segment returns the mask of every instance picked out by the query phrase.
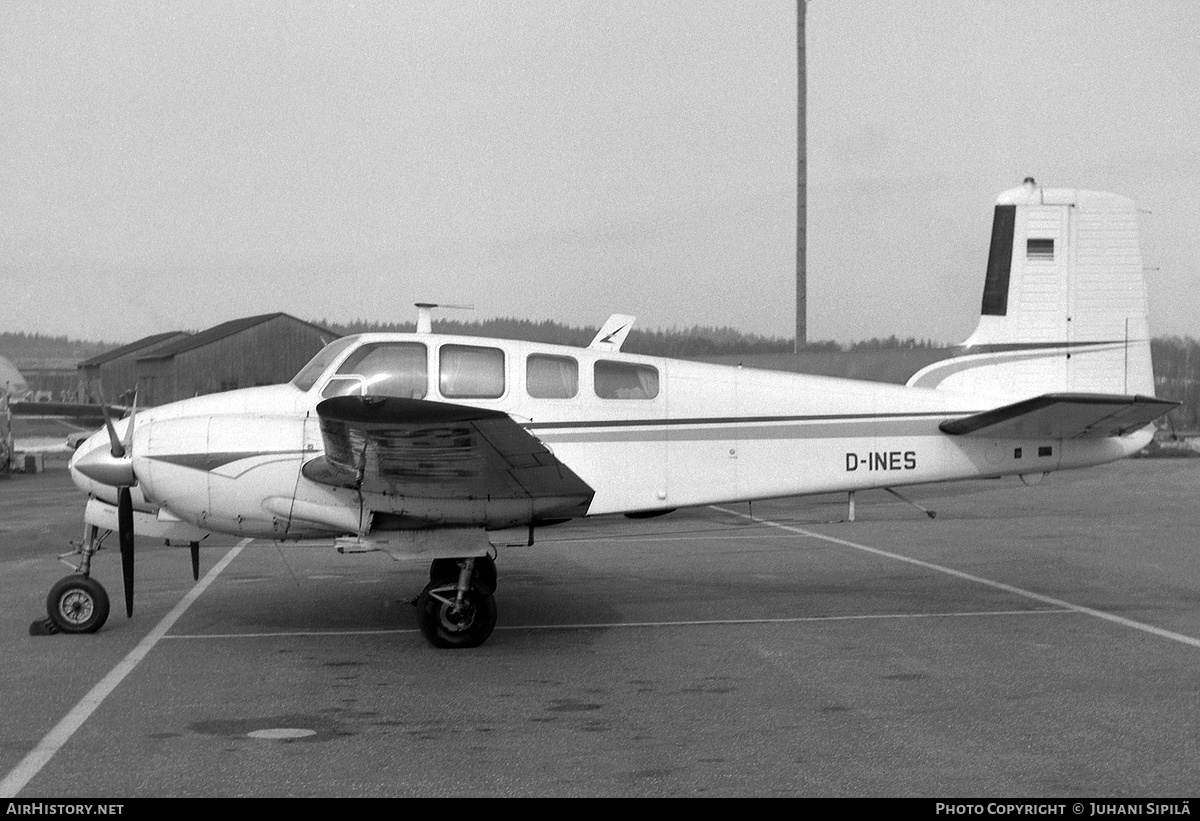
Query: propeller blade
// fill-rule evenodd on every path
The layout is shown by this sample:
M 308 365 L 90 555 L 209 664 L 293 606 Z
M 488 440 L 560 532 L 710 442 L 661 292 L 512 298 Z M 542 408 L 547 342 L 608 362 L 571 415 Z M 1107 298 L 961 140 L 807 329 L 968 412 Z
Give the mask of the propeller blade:
M 118 493 L 118 534 L 119 538 L 127 617 L 132 617 L 134 586 L 134 543 L 133 510 L 131 494 L 129 487 L 122 486 Z
M 99 399 L 101 409 L 110 441 L 110 448 L 112 456 L 117 458 L 121 458 L 125 456 L 125 448 L 117 434 L 107 408 L 101 386 L 97 384 L 97 392 Z
M 129 419 L 123 444 L 123 448 L 126 453 L 131 453 L 133 437 L 135 427 L 137 408 L 137 392 L 135 391 L 133 398 L 132 406 L 129 415 Z
M 190 546 L 191 557 L 194 581 L 198 581 L 199 577 L 199 543 L 194 541 L 190 543 Z

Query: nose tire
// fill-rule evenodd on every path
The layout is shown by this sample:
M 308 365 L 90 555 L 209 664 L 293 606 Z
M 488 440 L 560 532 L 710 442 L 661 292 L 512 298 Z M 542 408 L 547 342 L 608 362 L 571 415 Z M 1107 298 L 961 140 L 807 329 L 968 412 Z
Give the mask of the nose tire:
M 103 586 L 92 578 L 79 575 L 73 575 L 62 578 L 52 586 L 47 598 L 47 615 L 61 633 L 93 633 L 98 631 L 107 620 L 110 610 L 109 598 Z

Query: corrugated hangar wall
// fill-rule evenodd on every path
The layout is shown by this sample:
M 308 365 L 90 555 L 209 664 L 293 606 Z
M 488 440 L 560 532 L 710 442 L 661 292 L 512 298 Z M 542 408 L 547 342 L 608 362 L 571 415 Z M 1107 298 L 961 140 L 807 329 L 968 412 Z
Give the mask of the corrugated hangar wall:
M 139 404 L 156 405 L 200 395 L 242 388 L 288 382 L 316 352 L 339 335 L 329 330 L 281 313 L 232 321 L 160 347 L 137 359 L 139 375 Z
M 78 365 L 79 379 L 82 384 L 80 401 L 98 401 L 98 387 L 107 401 L 125 405 L 131 401 L 139 379 L 139 366 L 136 358 L 146 355 L 156 348 L 189 336 L 181 331 L 173 331 L 143 338 L 82 362 Z
M 274 384 L 288 381 L 323 345 L 321 330 L 288 316 L 281 316 L 205 345 L 178 354 L 175 358 L 178 394 L 173 399 L 246 387 Z M 323 338 L 331 339 L 326 331 Z

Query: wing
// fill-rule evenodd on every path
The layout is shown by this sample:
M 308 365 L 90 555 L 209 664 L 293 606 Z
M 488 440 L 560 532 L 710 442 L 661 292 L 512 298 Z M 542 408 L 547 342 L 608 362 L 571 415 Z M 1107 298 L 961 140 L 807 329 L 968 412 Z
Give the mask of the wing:
M 939 427 L 943 432 L 954 435 L 971 435 L 995 438 L 1051 438 L 1060 439 L 1117 437 L 1139 429 L 1178 406 L 1177 402 L 1142 396 L 1064 393 L 1043 395 L 988 411 L 943 422 Z
M 78 403 L 58 402 L 10 401 L 9 407 L 12 417 L 52 418 L 75 421 L 81 425 L 93 425 L 98 428 L 104 426 L 104 411 L 100 405 Z M 121 418 L 129 409 L 123 406 L 107 405 L 107 412 L 115 419 Z
M 584 515 L 595 492 L 538 440 L 504 412 L 418 399 L 349 396 L 327 399 L 317 406 L 326 454 L 304 465 L 304 476 L 315 481 L 393 497 L 444 501 L 445 518 L 456 519 L 454 511 L 512 500 L 529 502 L 530 518 L 574 517 Z

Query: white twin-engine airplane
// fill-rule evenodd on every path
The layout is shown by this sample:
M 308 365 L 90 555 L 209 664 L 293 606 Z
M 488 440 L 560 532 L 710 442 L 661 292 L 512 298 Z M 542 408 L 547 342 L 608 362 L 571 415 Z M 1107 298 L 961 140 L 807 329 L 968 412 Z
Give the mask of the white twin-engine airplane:
M 980 323 L 970 338 L 900 386 L 692 362 L 621 353 L 633 317 L 613 316 L 586 349 L 518 341 L 432 334 L 427 304 L 421 309 L 416 333 L 352 335 L 329 344 L 287 384 L 208 395 L 135 412 L 83 442 L 69 464 L 75 482 L 89 494 L 78 571 L 55 584 L 48 598 L 49 620 L 64 633 L 98 631 L 108 614 L 107 594 L 89 575 L 91 558 L 109 532 L 119 533 L 128 614 L 132 613 L 133 533 L 191 544 L 195 575 L 198 542 L 211 532 L 274 540 L 332 538 L 340 552 L 383 550 L 397 558 L 430 560 L 430 580 L 417 600 L 421 630 L 436 647 L 477 647 L 494 630 L 497 547 L 532 544 L 538 528 L 577 517 L 619 513 L 650 516 L 686 506 L 1015 474 L 1040 477 L 1049 471 L 1095 465 L 1131 455 L 1151 441 L 1149 423 L 1177 404 L 1155 399 L 1136 211 L 1130 199 L 1091 191 L 1042 188 L 1029 181 L 997 199 Z

